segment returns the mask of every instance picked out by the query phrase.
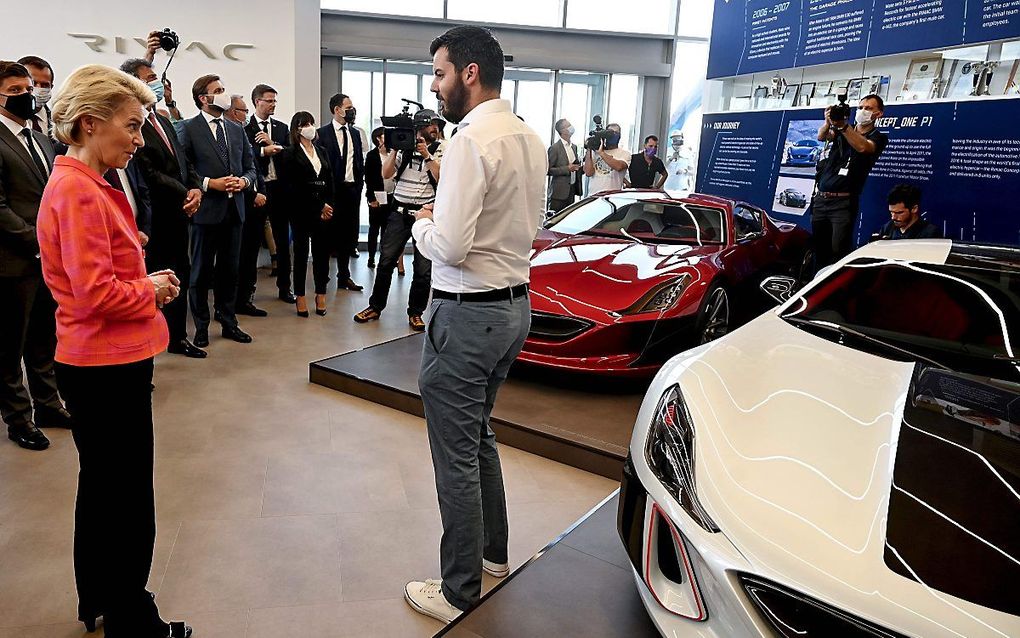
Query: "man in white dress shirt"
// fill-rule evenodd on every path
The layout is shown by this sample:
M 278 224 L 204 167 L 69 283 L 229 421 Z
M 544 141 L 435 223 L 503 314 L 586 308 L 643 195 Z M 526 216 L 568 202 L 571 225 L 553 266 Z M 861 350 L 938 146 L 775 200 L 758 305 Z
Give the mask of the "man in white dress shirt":
M 540 137 L 512 113 L 509 102 L 499 99 L 503 73 L 503 50 L 490 32 L 482 27 L 455 27 L 431 43 L 435 77 L 432 86 L 446 120 L 459 123 L 457 134 L 446 145 L 436 202 L 417 211 L 412 233 L 422 254 L 432 261 L 433 300 L 430 307 L 419 380 L 433 460 L 443 529 L 440 551 L 442 578 L 410 582 L 405 587 L 405 598 L 415 610 L 448 623 L 479 600 L 483 569 L 497 578 L 508 575 L 506 504 L 500 462 L 489 418 L 498 392 L 530 329 L 529 254 L 545 204 L 546 150 Z

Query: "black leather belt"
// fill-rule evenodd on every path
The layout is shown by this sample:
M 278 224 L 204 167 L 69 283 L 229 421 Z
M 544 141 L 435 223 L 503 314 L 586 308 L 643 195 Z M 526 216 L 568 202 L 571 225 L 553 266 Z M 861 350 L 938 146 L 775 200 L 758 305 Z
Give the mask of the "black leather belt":
M 423 205 L 417 204 L 408 204 L 395 200 L 394 199 L 395 209 L 398 212 L 402 212 L 410 214 L 422 208 Z
M 849 198 L 852 194 L 848 192 L 819 192 L 818 194 L 822 197 L 827 199 L 840 198 Z
M 529 288 L 528 284 L 521 284 L 516 286 L 480 292 L 454 293 L 433 289 L 432 294 L 433 298 L 438 299 L 455 300 L 461 302 L 488 302 L 506 300 L 522 297 L 528 293 Z

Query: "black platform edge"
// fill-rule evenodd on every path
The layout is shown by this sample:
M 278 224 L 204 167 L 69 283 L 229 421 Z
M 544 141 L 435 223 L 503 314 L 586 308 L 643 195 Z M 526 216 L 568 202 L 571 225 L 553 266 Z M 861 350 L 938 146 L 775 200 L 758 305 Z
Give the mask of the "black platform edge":
M 432 637 L 440 638 L 452 630 L 474 610 L 483 604 L 527 568 L 540 559 L 550 550 L 592 516 L 601 508 L 620 493 L 621 489 L 617 488 L 573 523 L 523 564 L 512 571 L 509 575 L 502 579 L 491 589 L 480 597 L 479 601 L 471 608 L 464 612 Z
M 586 443 L 493 416 L 490 424 L 499 442 L 561 463 L 617 481 L 621 480 L 626 449 L 621 448 L 619 453 L 601 449 Z M 419 395 L 392 387 L 366 378 L 328 368 L 321 363 L 343 355 L 336 355 L 310 363 L 309 378 L 310 382 L 389 407 L 424 419 L 424 408 Z M 390 340 L 345 353 L 360 352 L 395 340 Z

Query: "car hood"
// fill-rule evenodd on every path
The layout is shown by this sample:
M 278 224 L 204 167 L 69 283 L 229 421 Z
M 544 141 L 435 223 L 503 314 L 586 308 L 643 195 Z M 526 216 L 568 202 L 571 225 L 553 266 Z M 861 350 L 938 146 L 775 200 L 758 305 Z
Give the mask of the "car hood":
M 630 307 L 653 288 L 671 281 L 686 273 L 694 279 L 699 279 L 716 268 L 714 259 L 721 249 L 721 245 L 642 244 L 631 240 L 580 235 L 562 236 L 543 231 L 535 242 L 531 262 L 531 287 L 533 304 L 536 310 L 572 315 L 598 320 L 605 320 L 605 314 Z
M 817 151 L 817 147 L 795 147 L 790 147 L 790 154 L 794 156 L 807 156 Z
M 949 588 L 930 587 L 932 569 L 920 569 L 919 559 L 908 568 L 894 566 L 887 556 L 889 520 L 898 518 L 903 503 L 894 498 L 894 467 L 899 478 L 903 463 L 897 469 L 897 451 L 904 425 L 905 405 L 914 403 L 911 393 L 916 364 L 894 361 L 845 347 L 793 327 L 773 313 L 768 313 L 709 346 L 663 373 L 676 375 L 696 427 L 696 479 L 699 498 L 719 527 L 757 573 L 880 623 L 898 618 L 898 630 L 934 636 L 930 618 L 963 635 L 1018 635 L 987 630 L 989 626 L 1020 629 L 1019 618 L 983 606 L 988 602 Z M 901 520 L 899 545 L 922 542 L 931 523 L 905 531 Z M 983 572 L 977 569 L 950 577 L 980 579 Z M 1016 512 L 1016 502 L 1004 501 L 1007 511 Z M 925 501 L 931 494 L 914 495 Z

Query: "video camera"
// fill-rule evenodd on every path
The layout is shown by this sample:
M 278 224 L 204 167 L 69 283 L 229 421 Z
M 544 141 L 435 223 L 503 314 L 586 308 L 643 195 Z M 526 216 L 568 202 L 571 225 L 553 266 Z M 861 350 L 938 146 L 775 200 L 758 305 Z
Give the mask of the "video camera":
M 851 115 L 851 108 L 847 102 L 847 94 L 839 94 L 837 97 L 837 104 L 830 107 L 829 112 L 829 117 L 832 122 L 844 122 L 849 120 Z
M 601 115 L 594 115 L 593 120 L 595 128 L 589 132 L 589 136 L 584 143 L 584 148 L 594 151 L 598 151 L 603 142 L 605 142 L 605 146 L 609 147 L 609 140 L 614 136 L 615 132 L 604 128 L 602 124 L 602 119 Z
M 417 144 L 413 117 L 409 112 L 410 105 L 416 105 L 419 111 L 424 110 L 424 106 L 420 103 L 409 99 L 400 98 L 405 103 L 400 114 L 393 116 L 384 116 L 380 117 L 384 130 L 384 144 L 388 150 L 413 151 Z

